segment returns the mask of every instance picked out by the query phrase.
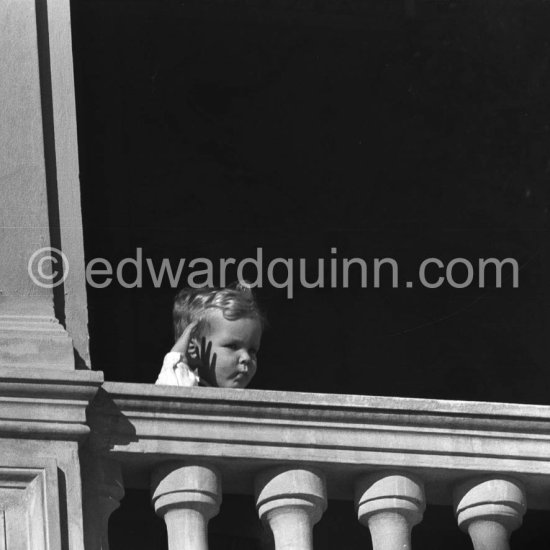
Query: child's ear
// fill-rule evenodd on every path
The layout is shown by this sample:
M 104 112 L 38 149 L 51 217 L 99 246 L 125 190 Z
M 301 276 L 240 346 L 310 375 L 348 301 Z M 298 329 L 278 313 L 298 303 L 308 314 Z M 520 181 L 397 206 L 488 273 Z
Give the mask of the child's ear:
M 192 338 L 188 346 L 187 351 L 188 356 L 193 359 L 198 359 L 199 357 L 199 349 L 200 349 L 198 341 L 196 338 Z

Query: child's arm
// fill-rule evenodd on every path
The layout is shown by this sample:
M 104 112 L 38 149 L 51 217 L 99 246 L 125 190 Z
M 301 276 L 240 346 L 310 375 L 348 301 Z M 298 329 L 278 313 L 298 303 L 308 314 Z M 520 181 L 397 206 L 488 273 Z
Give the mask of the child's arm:
M 165 356 L 161 370 L 155 384 L 160 385 L 170 385 L 188 387 L 193 386 L 197 386 L 200 380 L 197 374 L 191 370 L 186 361 L 186 354 L 191 338 L 193 331 L 197 325 L 197 321 L 189 325 L 178 339 L 169 353 Z

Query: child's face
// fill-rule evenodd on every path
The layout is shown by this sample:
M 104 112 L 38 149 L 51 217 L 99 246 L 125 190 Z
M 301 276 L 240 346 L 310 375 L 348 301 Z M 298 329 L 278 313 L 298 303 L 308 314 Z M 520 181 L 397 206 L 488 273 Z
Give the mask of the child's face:
M 208 326 L 202 336 L 199 346 L 201 350 L 201 363 L 199 367 L 199 375 L 213 386 L 229 388 L 243 388 L 247 386 L 257 371 L 257 355 L 260 346 L 262 330 L 259 319 L 249 317 L 233 320 L 225 319 L 221 310 L 213 310 L 208 317 Z

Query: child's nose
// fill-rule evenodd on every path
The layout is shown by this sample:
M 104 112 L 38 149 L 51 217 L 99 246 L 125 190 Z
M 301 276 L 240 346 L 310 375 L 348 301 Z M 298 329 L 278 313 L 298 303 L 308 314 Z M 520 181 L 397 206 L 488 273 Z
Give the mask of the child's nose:
M 241 365 L 247 369 L 252 359 L 251 358 L 250 354 L 247 353 L 249 352 L 243 351 L 240 356 L 239 361 L 239 365 Z

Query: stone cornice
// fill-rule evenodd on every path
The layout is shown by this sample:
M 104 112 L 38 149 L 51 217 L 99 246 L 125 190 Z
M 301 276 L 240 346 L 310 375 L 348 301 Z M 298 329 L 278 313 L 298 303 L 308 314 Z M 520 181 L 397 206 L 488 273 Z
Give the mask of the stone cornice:
M 67 440 L 76 441 L 81 440 L 89 434 L 90 430 L 86 422 L 86 408 L 103 381 L 103 373 L 84 370 L 74 371 L 45 368 L 32 370 L 22 368 L 0 367 L 0 436 L 30 439 Z
M 93 434 L 89 441 L 95 449 L 123 462 L 130 484 L 143 484 L 151 465 L 174 459 L 207 460 L 222 469 L 227 488 L 240 492 L 250 492 L 250 474 L 265 468 L 283 464 L 307 464 L 323 469 L 334 497 L 348 498 L 356 475 L 381 468 L 412 471 L 425 478 L 432 502 L 450 503 L 453 484 L 463 479 L 495 472 L 520 477 L 531 492 L 530 506 L 550 508 L 550 407 L 528 405 L 265 391 L 204 388 L 177 388 L 135 384 L 105 383 L 89 413 Z

